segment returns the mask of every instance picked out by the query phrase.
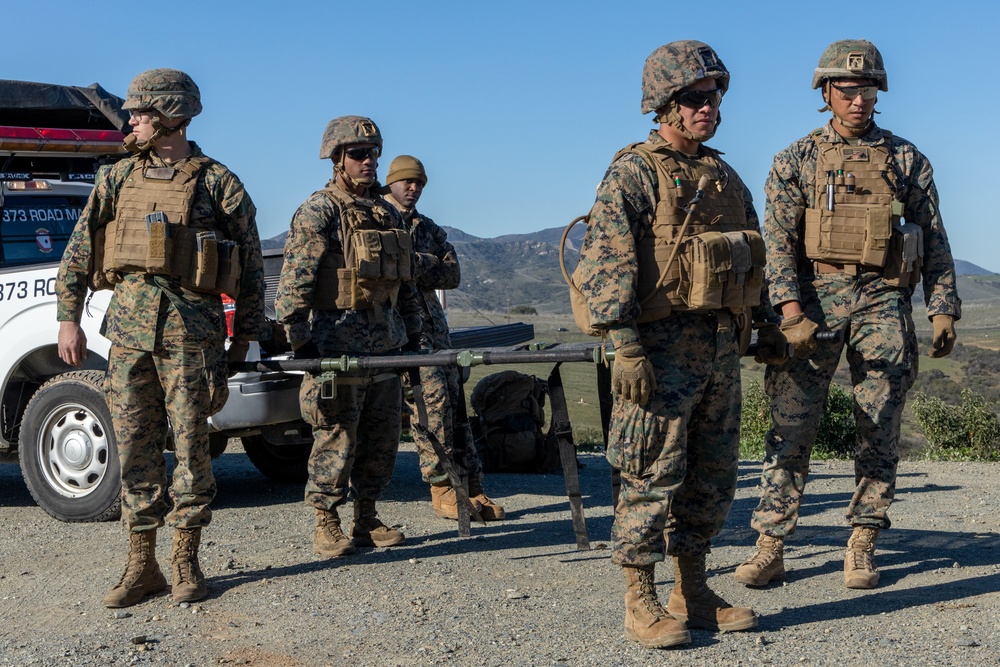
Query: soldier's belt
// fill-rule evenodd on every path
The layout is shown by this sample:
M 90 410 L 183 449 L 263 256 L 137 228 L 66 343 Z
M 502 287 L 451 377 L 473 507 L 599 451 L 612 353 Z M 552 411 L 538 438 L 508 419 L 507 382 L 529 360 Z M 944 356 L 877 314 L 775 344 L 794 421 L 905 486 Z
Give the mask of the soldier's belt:
M 880 272 L 883 270 L 879 267 L 871 267 L 863 264 L 843 263 L 829 263 L 813 261 L 813 270 L 815 274 L 821 274 L 844 273 L 852 275 L 859 275 L 866 272 Z
M 317 379 L 320 384 L 320 397 L 323 399 L 331 399 L 336 397 L 336 385 L 369 385 L 399 377 L 399 373 L 391 373 L 387 372 L 369 376 L 344 376 L 332 371 L 328 371 L 318 375 Z

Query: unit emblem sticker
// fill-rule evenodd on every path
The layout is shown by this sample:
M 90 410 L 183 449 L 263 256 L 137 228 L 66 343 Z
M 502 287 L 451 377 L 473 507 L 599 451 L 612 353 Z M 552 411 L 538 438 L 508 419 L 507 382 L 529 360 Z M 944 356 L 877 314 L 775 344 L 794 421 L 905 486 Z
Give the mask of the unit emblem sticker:
M 867 148 L 859 147 L 846 147 L 842 149 L 842 155 L 845 162 L 869 162 L 869 152 Z
M 51 252 L 53 249 L 51 236 L 49 230 L 42 228 L 36 229 L 36 244 L 40 252 L 47 254 Z

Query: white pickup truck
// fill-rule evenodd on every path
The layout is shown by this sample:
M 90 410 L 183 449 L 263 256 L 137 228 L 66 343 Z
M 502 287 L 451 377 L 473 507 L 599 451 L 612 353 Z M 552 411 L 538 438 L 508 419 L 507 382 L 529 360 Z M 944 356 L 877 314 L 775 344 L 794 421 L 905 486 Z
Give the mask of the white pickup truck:
M 122 130 L 127 131 L 127 115 L 121 111 L 121 100 L 95 85 L 83 88 L 0 80 L 0 459 L 18 460 L 31 495 L 47 513 L 63 521 L 107 520 L 120 515 L 120 471 L 116 443 L 102 386 L 110 342 L 98 332 L 112 292 L 92 293 L 82 320 L 89 347 L 84 370 L 73 369 L 62 362 L 57 355 L 56 277 L 63 250 L 89 194 L 98 165 L 121 157 Z M 213 456 L 221 455 L 231 437 L 240 437 L 250 459 L 263 473 L 276 480 L 302 481 L 311 444 L 311 432 L 301 419 L 298 406 L 299 375 L 278 373 L 241 373 L 230 380 L 230 397 L 224 409 L 211 419 Z M 280 256 L 268 272 L 269 283 L 276 283 Z M 248 360 L 263 352 L 254 344 Z

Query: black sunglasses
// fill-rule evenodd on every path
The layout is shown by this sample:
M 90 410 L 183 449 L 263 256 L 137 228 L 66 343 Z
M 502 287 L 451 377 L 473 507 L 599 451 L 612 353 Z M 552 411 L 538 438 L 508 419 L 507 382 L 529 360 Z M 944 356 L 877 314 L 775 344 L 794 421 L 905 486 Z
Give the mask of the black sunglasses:
M 369 158 L 370 157 L 374 159 L 378 158 L 380 155 L 380 149 L 377 147 L 357 147 L 353 148 L 345 149 L 345 154 L 353 160 L 361 162 Z
M 694 109 L 700 109 L 706 105 L 717 109 L 723 96 L 723 91 L 717 88 L 709 91 L 691 90 L 679 93 L 675 96 L 677 101 L 681 106 Z

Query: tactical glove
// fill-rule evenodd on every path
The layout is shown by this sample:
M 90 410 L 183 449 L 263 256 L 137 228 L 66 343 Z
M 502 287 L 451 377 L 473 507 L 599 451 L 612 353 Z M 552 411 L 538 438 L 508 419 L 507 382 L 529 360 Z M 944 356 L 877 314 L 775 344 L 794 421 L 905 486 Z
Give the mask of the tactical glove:
M 418 332 L 418 333 L 409 334 L 407 343 L 401 348 L 403 352 L 419 353 L 422 349 L 430 349 L 429 339 L 425 336 Z
M 321 358 L 323 356 L 314 341 L 310 340 L 293 351 L 293 358 L 297 360 Z
M 757 352 L 754 358 L 757 363 L 773 365 L 783 365 L 789 357 L 789 343 L 785 336 L 779 329 L 777 325 L 769 322 L 765 322 L 754 326 L 757 326 Z
M 793 345 L 793 350 L 795 358 L 806 358 L 815 350 L 816 346 L 815 334 L 818 329 L 818 325 L 803 314 L 785 318 L 780 325 L 780 330 L 789 344 Z
M 652 365 L 646 355 L 641 343 L 636 342 L 623 345 L 615 351 L 615 356 L 611 374 L 612 389 L 624 399 L 638 405 L 646 404 L 655 385 L 655 377 Z
M 947 356 L 953 349 L 956 339 L 956 333 L 954 327 L 954 318 L 952 315 L 940 314 L 932 316 L 933 334 L 932 348 L 929 352 L 929 356 L 935 358 L 939 358 Z

